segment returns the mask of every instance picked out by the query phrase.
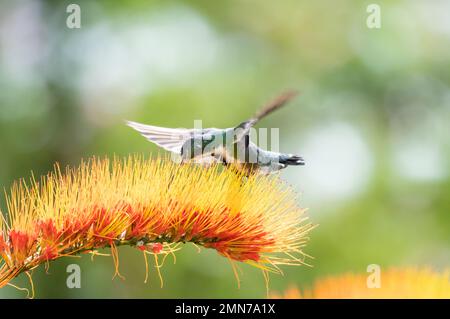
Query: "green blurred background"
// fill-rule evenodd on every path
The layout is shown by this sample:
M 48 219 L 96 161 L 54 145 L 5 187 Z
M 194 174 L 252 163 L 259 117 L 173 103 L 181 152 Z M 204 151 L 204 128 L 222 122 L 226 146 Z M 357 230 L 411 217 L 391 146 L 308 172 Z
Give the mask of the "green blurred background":
M 207 1 L 75 1 L 81 8 L 81 29 L 66 28 L 68 1 L 0 1 L 0 187 L 7 189 L 17 178 L 46 174 L 55 162 L 75 166 L 81 158 L 142 153 L 155 156 L 159 150 L 123 124 L 125 119 L 168 127 L 191 127 L 196 119 L 203 119 L 203 126 L 229 127 L 250 116 L 262 104 L 286 88 L 299 89 L 303 94 L 288 106 L 260 123 L 259 127 L 280 128 L 281 151 L 304 155 L 308 166 L 285 169 L 282 175 L 300 194 L 299 204 L 309 209 L 310 220 L 321 225 L 313 231 L 306 252 L 315 257 L 312 267 L 284 267 L 285 276 L 271 275 L 271 290 L 282 290 L 292 284 L 305 288 L 318 277 L 350 271 L 365 272 L 368 264 L 378 264 L 382 267 L 408 265 L 430 265 L 438 270 L 449 266 L 450 256 L 450 25 L 448 1 L 377 1 L 381 8 L 381 29 L 369 29 L 366 24 L 368 1 Z M 229 263 L 214 251 L 204 250 L 200 253 L 190 244 L 179 253 L 176 266 L 168 260 L 162 271 L 165 287 L 160 289 L 156 271 L 151 268 L 150 284 L 144 284 L 144 262 L 141 254 L 132 248 L 120 248 L 121 272 L 127 280 L 111 280 L 114 270 L 111 258 L 97 257 L 93 264 L 87 255 L 80 259 L 67 258 L 52 262 L 48 276 L 43 267 L 34 272 L 36 297 L 201 298 L 265 298 L 265 285 L 261 272 L 243 264 L 242 287 L 238 289 Z M 81 289 L 67 289 L 66 284 L 66 265 L 78 262 L 82 271 Z M 24 293 L 8 287 L 0 289 L 0 297 L 24 297 Z M 21 287 L 28 284 L 23 275 L 13 282 Z M 0 207 L 5 211 L 5 202 L 2 196 Z

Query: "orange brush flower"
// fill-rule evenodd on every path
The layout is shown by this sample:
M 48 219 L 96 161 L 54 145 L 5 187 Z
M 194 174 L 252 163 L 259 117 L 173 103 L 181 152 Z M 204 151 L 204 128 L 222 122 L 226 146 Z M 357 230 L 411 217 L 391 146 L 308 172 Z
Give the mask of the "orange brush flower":
M 347 274 L 335 277 L 320 279 L 314 284 L 312 289 L 301 291 L 294 287 L 289 288 L 283 295 L 273 294 L 271 298 L 301 299 L 299 298 L 331 299 L 367 298 L 371 299 L 380 298 L 386 299 L 425 298 L 450 298 L 450 283 L 449 279 L 450 271 L 448 270 L 442 273 L 438 273 L 428 268 L 419 269 L 417 268 L 392 268 L 385 271 L 381 271 L 379 288 L 374 287 L 368 288 L 367 281 L 368 274 Z
M 118 276 L 118 259 L 116 247 L 120 245 L 132 245 L 147 254 L 167 256 L 177 250 L 181 243 L 190 242 L 208 248 L 212 248 L 230 260 L 248 263 L 261 268 L 266 276 L 268 271 L 281 273 L 279 265 L 286 264 L 301 265 L 306 257 L 302 250 L 308 240 L 307 235 L 314 225 L 306 222 L 302 209 L 298 208 L 293 192 L 276 177 L 251 177 L 244 181 L 242 174 L 234 170 L 221 170 L 218 165 L 207 168 L 176 164 L 166 159 L 144 160 L 140 157 L 131 157 L 124 161 L 114 161 L 94 159 L 76 169 L 67 169 L 63 175 L 57 166 L 55 172 L 28 186 L 23 182 L 16 183 L 7 198 L 8 210 L 7 218 L 0 220 L 0 255 L 2 259 L 0 270 L 0 288 L 20 273 L 27 272 L 39 265 L 61 257 L 86 252 L 94 253 L 99 248 L 110 247 Z

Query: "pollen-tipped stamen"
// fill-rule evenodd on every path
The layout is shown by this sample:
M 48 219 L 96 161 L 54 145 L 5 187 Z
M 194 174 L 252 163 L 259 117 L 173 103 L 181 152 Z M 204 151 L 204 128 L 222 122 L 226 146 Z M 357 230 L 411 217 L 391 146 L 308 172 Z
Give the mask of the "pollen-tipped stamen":
M 218 164 L 208 168 L 186 165 L 178 165 L 165 158 L 145 160 L 137 156 L 122 161 L 117 159 L 113 161 L 96 159 L 84 162 L 76 169 L 67 169 L 63 174 L 57 165 L 54 172 L 37 182 L 33 179 L 30 187 L 22 181 L 14 185 L 7 199 L 8 210 L 7 218 L 0 220 L 0 254 L 2 261 L 0 268 L 0 288 L 21 273 L 58 258 L 83 253 L 97 254 L 98 249 L 110 247 L 115 266 L 115 275 L 120 277 L 117 247 L 124 245 L 132 246 L 154 256 L 158 272 L 166 257 L 177 249 L 180 243 L 190 242 L 206 248 L 212 248 L 231 261 L 247 262 L 265 271 L 281 273 L 280 264 L 302 265 L 306 256 L 302 250 L 308 240 L 307 235 L 314 225 L 306 222 L 303 209 L 298 208 L 293 191 L 277 177 L 255 176 L 244 179 L 241 172 L 231 169 L 223 170 Z M 158 253 L 165 255 L 160 265 L 157 259 Z

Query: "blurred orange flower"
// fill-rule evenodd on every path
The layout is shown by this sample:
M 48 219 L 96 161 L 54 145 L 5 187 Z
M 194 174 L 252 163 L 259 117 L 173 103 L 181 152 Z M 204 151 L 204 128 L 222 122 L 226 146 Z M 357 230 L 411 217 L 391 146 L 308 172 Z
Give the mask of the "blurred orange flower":
M 369 299 L 376 299 L 380 298 L 384 299 L 429 298 L 450 298 L 450 270 L 439 273 L 427 268 L 393 268 L 380 272 L 380 288 L 370 287 L 366 284 L 369 274 L 347 274 L 339 276 L 320 279 L 314 283 L 312 288 L 301 291 L 295 287 L 291 287 L 282 294 L 275 293 L 270 295 L 272 298 L 301 299 L 299 298 L 312 299 L 348 299 L 352 298 Z

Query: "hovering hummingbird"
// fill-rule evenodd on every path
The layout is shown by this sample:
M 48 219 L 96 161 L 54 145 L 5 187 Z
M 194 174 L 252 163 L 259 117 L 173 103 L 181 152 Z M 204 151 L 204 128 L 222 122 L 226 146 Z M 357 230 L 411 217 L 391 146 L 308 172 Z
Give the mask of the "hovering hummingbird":
M 142 124 L 130 121 L 126 124 L 137 131 L 151 142 L 173 153 L 181 156 L 181 162 L 184 163 L 193 161 L 203 165 L 220 162 L 226 166 L 233 165 L 244 172 L 248 176 L 254 174 L 269 174 L 285 168 L 290 165 L 305 165 L 302 157 L 290 154 L 286 154 L 265 150 L 250 141 L 249 134 L 252 127 L 263 118 L 274 111 L 280 108 L 298 94 L 295 92 L 289 91 L 280 95 L 262 108 L 255 116 L 234 127 L 222 129 L 216 128 L 194 129 L 176 128 L 168 128 Z

